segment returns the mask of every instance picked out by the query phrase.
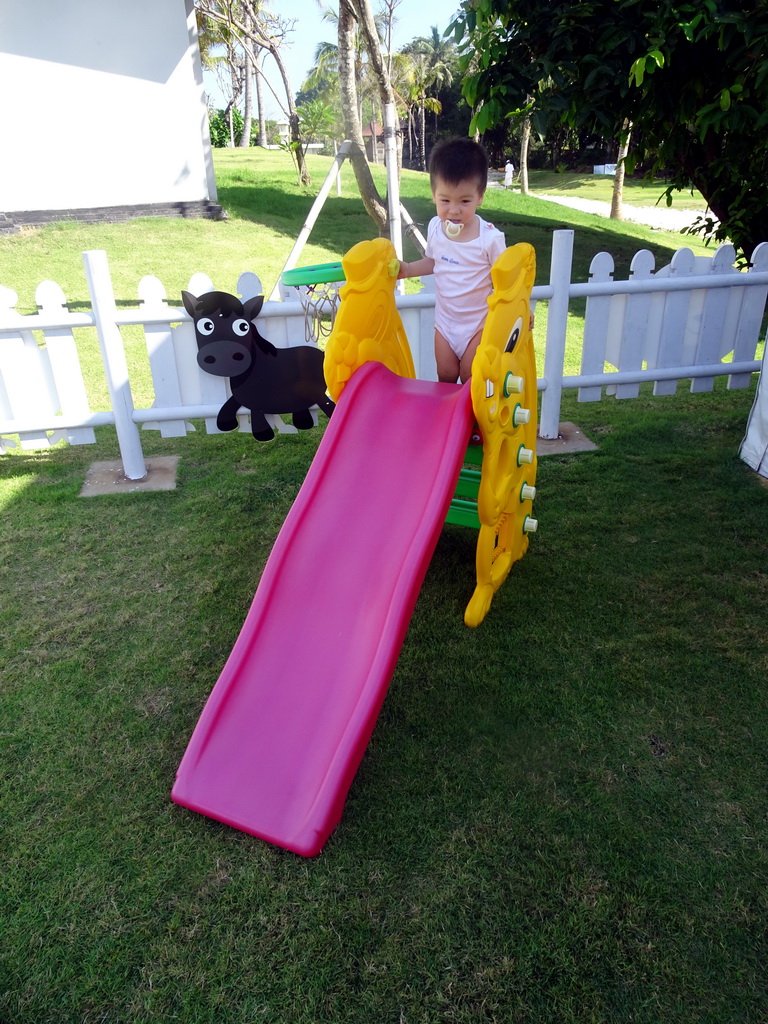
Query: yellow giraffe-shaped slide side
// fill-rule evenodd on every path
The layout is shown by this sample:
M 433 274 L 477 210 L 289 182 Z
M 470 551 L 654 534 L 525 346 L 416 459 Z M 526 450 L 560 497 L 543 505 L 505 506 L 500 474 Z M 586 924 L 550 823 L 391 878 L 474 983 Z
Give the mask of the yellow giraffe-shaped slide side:
M 333 330 L 326 345 L 324 364 L 325 379 L 332 399 L 337 401 L 345 385 L 357 368 L 369 361 L 379 361 L 400 376 L 415 378 L 415 370 L 407 337 L 394 300 L 394 292 L 399 265 L 394 248 L 388 239 L 380 238 L 356 244 L 341 260 L 346 282 L 340 290 L 340 303 Z
M 537 388 L 535 360 L 530 323 L 530 294 L 535 278 L 535 251 L 528 243 L 518 243 L 501 254 L 492 268 L 494 291 L 489 300 L 489 313 L 472 368 L 471 392 L 474 412 L 483 438 L 483 459 L 478 498 L 478 513 L 481 524 L 476 555 L 477 586 L 465 612 L 465 623 L 469 626 L 479 626 L 489 609 L 493 595 L 505 580 L 513 563 L 525 553 L 536 522 L 530 515 L 536 480 Z

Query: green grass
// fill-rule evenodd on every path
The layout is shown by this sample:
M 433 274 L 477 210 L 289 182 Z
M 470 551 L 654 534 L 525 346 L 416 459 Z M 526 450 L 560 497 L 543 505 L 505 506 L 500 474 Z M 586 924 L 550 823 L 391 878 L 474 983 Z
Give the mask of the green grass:
M 219 201 L 229 214 L 228 221 L 144 219 L 113 225 L 84 225 L 69 221 L 0 238 L 0 283 L 18 292 L 20 312 L 34 311 L 34 291 L 39 282 L 50 277 L 62 286 L 72 310 L 90 307 L 81 255 L 87 249 L 106 250 L 119 306 L 135 306 L 138 282 L 145 273 L 160 277 L 171 301 L 177 300 L 193 272 L 207 272 L 217 287 L 235 291 L 238 274 L 247 269 L 259 274 L 267 294 L 271 291 L 332 161 L 325 157 L 307 156 L 314 183 L 312 190 L 300 188 L 286 154 L 252 150 L 216 150 L 216 163 Z M 540 282 L 547 280 L 552 231 L 560 227 L 576 227 L 575 277 L 586 280 L 592 256 L 603 249 L 613 253 L 620 271 L 626 275 L 632 255 L 641 247 L 651 248 L 662 266 L 683 243 L 708 253 L 702 243 L 682 235 L 604 219 L 499 189 L 488 190 L 483 214 L 506 232 L 508 244 L 526 240 L 536 247 Z M 359 197 L 350 165 L 343 164 L 341 198 L 333 187 L 299 262 L 307 264 L 336 260 L 351 246 L 375 233 Z M 412 217 L 424 227 L 434 212 L 426 174 L 403 171 L 402 198 Z M 385 188 L 383 167 L 372 168 L 382 192 Z M 416 252 L 408 243 L 406 258 L 415 258 Z
M 754 390 L 690 396 L 681 385 L 678 396 L 579 405 L 567 394 L 563 413 L 600 445 L 597 452 L 541 458 L 536 509 L 541 528 L 477 631 L 460 620 L 474 584 L 474 534 L 446 526 L 428 573 L 377 727 L 351 790 L 342 821 L 319 858 L 304 860 L 171 804 L 169 788 L 197 716 L 236 638 L 269 551 L 316 450 L 320 429 L 259 445 L 242 433 L 163 440 L 145 433 L 146 454 L 181 456 L 176 491 L 82 499 L 78 495 L 89 462 L 118 457 L 113 431 L 98 430 L 99 445 L 13 453 L 0 460 L 0 594 L 3 664 L 0 686 L 0 845 L 4 858 L 0 905 L 0 1021 L 4 1024 L 212 1024 L 268 1021 L 272 1024 L 603 1024 L 738 1024 L 768 1020 L 765 973 L 768 812 L 765 789 L 768 750 L 765 533 L 768 493 L 736 456 Z M 224 225 L 143 224 L 177 246 L 184 232 L 248 238 L 273 231 L 247 219 L 228 202 L 232 219 Z M 135 280 L 148 268 L 132 225 L 91 235 L 124 252 L 120 281 Z M 523 230 L 552 231 L 539 208 L 506 195 L 496 209 Z M 69 228 L 2 241 L 24 269 L 28 245 L 92 230 Z M 189 250 L 156 248 L 169 274 L 187 273 Z M 251 154 L 225 154 L 218 160 L 224 193 L 228 173 Z M 307 580 L 306 602 L 323 602 L 323 580 Z M 287 175 L 284 187 L 298 207 L 306 203 Z M 625 233 L 609 228 L 609 251 L 618 248 Z
M 529 186 L 532 192 L 595 200 L 611 204 L 614 177 L 605 175 L 561 173 L 549 171 L 530 171 L 529 176 Z M 650 207 L 659 205 L 662 210 L 667 208 L 666 199 L 662 197 L 667 183 L 660 179 L 649 181 L 643 178 L 625 177 L 623 191 L 623 202 L 629 206 Z M 676 210 L 704 210 L 707 206 L 706 200 L 696 189 L 689 192 L 674 192 L 671 209 Z

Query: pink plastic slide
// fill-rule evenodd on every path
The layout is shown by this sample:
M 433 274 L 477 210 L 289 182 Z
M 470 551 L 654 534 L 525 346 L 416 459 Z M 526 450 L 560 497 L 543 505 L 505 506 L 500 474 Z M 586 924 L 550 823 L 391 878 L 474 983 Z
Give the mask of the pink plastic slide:
M 205 706 L 180 765 L 171 798 L 177 803 L 304 856 L 318 855 L 340 818 L 345 798 L 369 740 L 390 681 L 412 612 L 451 500 L 474 421 L 469 388 L 400 378 L 378 363 L 366 363 L 345 387 L 304 483 L 276 541 L 240 635 Z

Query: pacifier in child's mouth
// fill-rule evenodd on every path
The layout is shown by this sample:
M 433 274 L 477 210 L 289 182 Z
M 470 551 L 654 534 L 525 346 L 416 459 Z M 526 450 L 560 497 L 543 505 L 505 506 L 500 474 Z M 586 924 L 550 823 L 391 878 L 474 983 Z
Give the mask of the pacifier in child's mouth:
M 445 220 L 443 224 L 445 234 L 450 238 L 454 239 L 458 237 L 463 229 L 464 225 L 463 223 L 457 223 Z

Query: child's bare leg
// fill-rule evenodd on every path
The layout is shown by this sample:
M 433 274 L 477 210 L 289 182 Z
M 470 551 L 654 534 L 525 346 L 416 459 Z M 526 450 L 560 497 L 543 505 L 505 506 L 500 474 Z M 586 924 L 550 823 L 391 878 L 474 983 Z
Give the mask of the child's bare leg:
M 480 328 L 472 338 L 469 343 L 460 361 L 460 375 L 462 383 L 466 382 L 471 376 L 471 368 L 473 359 L 479 345 L 482 335 L 483 328 Z
M 435 355 L 439 382 L 456 383 L 460 375 L 460 362 L 447 340 L 439 330 L 435 329 Z

